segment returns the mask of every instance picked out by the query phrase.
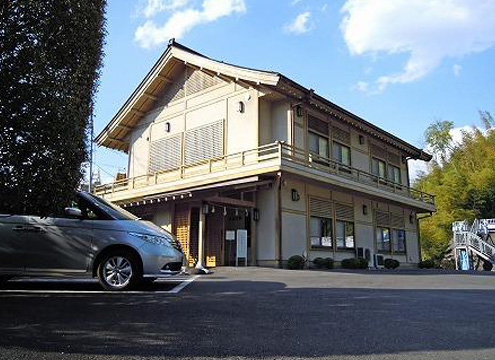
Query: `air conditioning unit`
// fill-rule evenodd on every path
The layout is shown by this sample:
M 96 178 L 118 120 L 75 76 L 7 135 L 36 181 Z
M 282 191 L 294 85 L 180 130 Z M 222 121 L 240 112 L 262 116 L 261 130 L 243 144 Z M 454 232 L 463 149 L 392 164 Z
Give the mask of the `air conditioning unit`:
M 364 258 L 368 260 L 368 262 L 371 262 L 371 250 L 368 248 L 361 247 L 357 247 L 356 250 L 356 257 L 359 258 Z
M 381 269 L 384 268 L 384 264 L 385 256 L 382 254 L 375 254 L 374 257 L 374 264 L 375 268 Z

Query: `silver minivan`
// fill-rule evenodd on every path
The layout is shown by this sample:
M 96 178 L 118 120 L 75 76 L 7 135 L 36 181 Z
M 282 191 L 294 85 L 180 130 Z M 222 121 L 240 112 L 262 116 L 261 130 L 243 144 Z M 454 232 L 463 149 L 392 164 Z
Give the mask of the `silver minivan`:
M 75 277 L 97 277 L 102 287 L 108 290 L 128 290 L 143 281 L 151 281 L 161 277 L 168 277 L 181 271 L 183 263 L 183 255 L 180 245 L 172 234 L 150 222 L 143 221 L 121 208 L 94 195 L 79 191 L 71 206 L 66 208 L 62 216 L 45 217 L 7 214 L 0 214 L 0 282 L 4 282 L 14 277 L 52 276 Z

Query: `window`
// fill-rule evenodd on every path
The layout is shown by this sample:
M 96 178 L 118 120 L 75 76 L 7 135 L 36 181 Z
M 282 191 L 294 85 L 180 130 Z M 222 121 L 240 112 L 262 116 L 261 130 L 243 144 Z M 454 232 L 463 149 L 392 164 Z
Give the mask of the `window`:
M 406 252 L 405 231 L 401 229 L 396 229 L 394 230 L 393 243 L 393 252 L 396 253 L 406 253 Z
M 345 165 L 350 166 L 351 164 L 351 157 L 350 148 L 341 144 L 337 142 L 333 142 L 333 159 Z
M 376 230 L 376 241 L 377 251 L 380 252 L 390 252 L 391 248 L 390 247 L 390 230 L 389 228 L 381 227 L 377 227 Z
M 383 161 L 376 158 L 372 158 L 372 174 L 376 175 L 382 178 L 386 178 L 386 163 Z
M 328 158 L 329 148 L 328 142 L 328 138 L 322 136 L 310 131 L 308 134 L 309 146 L 309 151 L 314 154 L 316 154 L 322 157 L 327 158 Z
M 354 249 L 354 222 L 336 220 L 336 244 L 337 248 L 342 249 Z
M 389 164 L 388 167 L 388 179 L 393 182 L 399 184 L 401 183 L 401 179 L 400 168 L 397 167 Z
M 310 240 L 311 246 L 322 247 L 327 247 L 332 248 L 332 220 L 328 218 L 313 217 L 313 215 L 310 219 Z

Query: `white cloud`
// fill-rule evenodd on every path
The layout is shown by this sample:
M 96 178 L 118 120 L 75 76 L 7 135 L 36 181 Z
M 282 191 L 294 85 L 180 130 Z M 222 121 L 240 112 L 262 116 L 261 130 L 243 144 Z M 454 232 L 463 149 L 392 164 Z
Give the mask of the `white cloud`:
M 462 66 L 458 64 L 454 64 L 453 67 L 453 71 L 455 75 L 455 76 L 459 76 L 462 69 Z
M 138 13 L 141 14 L 147 18 L 150 18 L 154 16 L 158 13 L 166 11 L 173 11 L 186 6 L 192 0 L 146 0 L 140 2 Z
M 413 82 L 423 77 L 435 69 L 446 58 L 458 58 L 473 53 L 484 51 L 495 44 L 495 0 L 347 0 L 342 9 L 344 16 L 340 27 L 350 53 L 354 55 L 400 54 L 407 53 L 409 57 L 401 72 L 382 76 L 375 80 L 376 92 L 381 92 L 390 84 Z
M 174 12 L 166 22 L 162 25 L 158 25 L 152 20 L 148 20 L 142 25 L 138 27 L 135 33 L 135 40 L 142 48 L 151 48 L 165 43 L 171 38 L 179 38 L 198 25 L 215 21 L 223 17 L 228 16 L 234 13 L 244 13 L 246 10 L 244 0 L 204 0 L 201 9 L 188 8 Z
M 368 93 L 369 91 L 369 83 L 368 83 L 364 81 L 359 81 L 354 87 L 354 89 L 359 90 L 357 91 Z
M 291 6 L 294 6 L 301 2 L 303 0 L 292 0 L 291 2 Z
M 309 32 L 312 28 L 311 24 L 309 22 L 311 16 L 311 12 L 307 11 L 300 14 L 290 23 L 286 25 L 285 26 L 284 28 L 286 32 L 297 34 L 301 34 Z
M 428 163 L 421 160 L 408 160 L 409 172 L 411 181 L 415 180 L 422 172 L 428 172 Z M 452 139 L 451 143 L 454 148 L 462 143 L 464 133 L 474 133 L 475 128 L 467 125 L 462 127 L 456 127 L 449 131 Z M 428 153 L 433 155 L 434 159 L 439 160 L 430 147 L 426 145 L 425 151 Z M 447 153 L 447 157 L 451 156 Z

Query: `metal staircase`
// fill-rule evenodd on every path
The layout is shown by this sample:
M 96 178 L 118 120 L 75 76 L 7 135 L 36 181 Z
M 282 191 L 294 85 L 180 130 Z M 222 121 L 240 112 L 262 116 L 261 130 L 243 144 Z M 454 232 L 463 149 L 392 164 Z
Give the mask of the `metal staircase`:
M 476 255 L 480 258 L 492 264 L 495 264 L 495 245 L 492 239 L 492 234 L 495 235 L 495 219 L 476 219 L 470 227 L 468 221 L 457 221 L 452 224 L 452 228 L 454 237 L 453 240 L 456 258 L 456 265 L 458 269 L 467 270 L 462 264 L 464 258 L 464 261 L 468 261 L 469 268 L 472 268 L 471 260 L 469 260 L 470 255 Z

